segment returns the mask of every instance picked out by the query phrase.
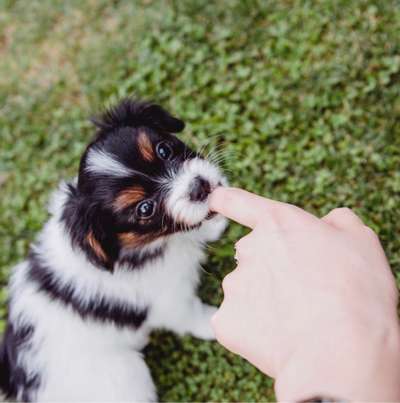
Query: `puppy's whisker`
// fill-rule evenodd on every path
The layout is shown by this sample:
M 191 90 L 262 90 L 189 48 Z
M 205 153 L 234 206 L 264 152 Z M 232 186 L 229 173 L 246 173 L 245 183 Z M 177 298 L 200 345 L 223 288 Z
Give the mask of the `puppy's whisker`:
M 218 162 L 221 160 L 228 160 L 228 159 L 232 161 L 234 159 L 234 155 L 230 152 L 226 150 L 222 150 L 218 151 L 213 151 L 209 153 L 208 160 L 212 163 Z
M 208 139 L 208 141 L 204 143 L 205 148 L 206 147 L 213 146 L 214 148 L 219 146 L 221 143 L 219 142 L 220 138 L 225 134 L 219 134 L 214 137 Z

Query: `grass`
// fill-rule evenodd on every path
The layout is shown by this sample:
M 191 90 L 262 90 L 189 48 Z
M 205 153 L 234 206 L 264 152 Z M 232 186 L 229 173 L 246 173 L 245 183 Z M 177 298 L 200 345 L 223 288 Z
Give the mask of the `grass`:
M 0 0 L 0 250 L 1 316 L 5 314 L 6 283 L 11 267 L 25 256 L 29 245 L 47 218 L 45 207 L 49 193 L 60 179 L 76 174 L 80 155 L 93 133 L 86 117 L 106 104 L 127 94 L 155 99 L 184 119 L 189 124 L 182 137 L 195 147 L 222 148 L 227 153 L 226 164 L 233 184 L 270 197 L 296 204 L 318 215 L 323 215 L 336 206 L 350 206 L 379 233 L 397 278 L 400 283 L 400 96 L 400 4 L 398 0 L 283 0 L 274 2 L 236 0 L 212 2 L 205 0 L 150 1 L 60 0 L 22 1 Z M 155 334 L 146 354 L 162 400 L 177 401 L 263 401 L 273 399 L 272 382 L 240 358 L 234 356 L 216 344 L 160 332 Z M 201 292 L 205 299 L 215 304 L 221 301 L 220 279 L 233 267 L 232 244 L 245 230 L 233 224 L 224 238 L 210 249 L 210 259 Z

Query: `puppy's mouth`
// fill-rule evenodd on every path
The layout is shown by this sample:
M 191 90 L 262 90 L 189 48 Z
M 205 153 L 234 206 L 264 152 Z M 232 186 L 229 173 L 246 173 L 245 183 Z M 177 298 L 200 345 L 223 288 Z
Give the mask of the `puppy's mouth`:
M 216 214 L 209 209 L 209 196 L 216 187 L 223 186 L 227 184 L 226 178 L 223 176 L 218 167 L 203 159 L 199 158 L 195 158 L 185 162 L 169 184 L 169 192 L 166 201 L 166 208 L 170 216 L 176 223 L 188 228 L 194 228 L 199 226 L 203 221 L 212 219 Z
M 210 211 L 207 216 L 206 219 L 206 220 L 210 220 L 216 216 L 217 214 L 216 212 Z

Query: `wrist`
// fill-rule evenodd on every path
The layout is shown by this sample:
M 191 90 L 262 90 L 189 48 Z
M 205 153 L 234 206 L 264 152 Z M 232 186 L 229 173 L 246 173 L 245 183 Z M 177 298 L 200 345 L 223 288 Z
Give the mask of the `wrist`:
M 395 324 L 383 330 L 374 331 L 370 329 L 353 327 L 347 331 L 337 332 L 328 336 L 322 341 L 318 336 L 318 332 L 310 337 L 307 343 L 296 350 L 276 376 L 275 389 L 278 400 L 291 401 L 301 401 L 316 397 L 330 397 L 350 401 L 400 401 L 400 330 L 397 320 Z

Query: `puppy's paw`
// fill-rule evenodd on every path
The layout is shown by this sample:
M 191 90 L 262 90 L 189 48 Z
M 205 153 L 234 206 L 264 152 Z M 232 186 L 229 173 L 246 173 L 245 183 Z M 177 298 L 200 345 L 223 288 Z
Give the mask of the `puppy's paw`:
M 210 242 L 215 241 L 219 239 L 226 228 L 228 224 L 228 220 L 219 213 L 212 218 L 203 222 L 202 226 L 200 228 L 200 235 L 205 241 Z
M 207 304 L 202 304 L 202 311 L 195 320 L 194 325 L 190 332 L 194 336 L 201 339 L 208 340 L 215 340 L 215 335 L 211 325 L 211 318 L 217 310 L 217 307 L 212 306 Z

